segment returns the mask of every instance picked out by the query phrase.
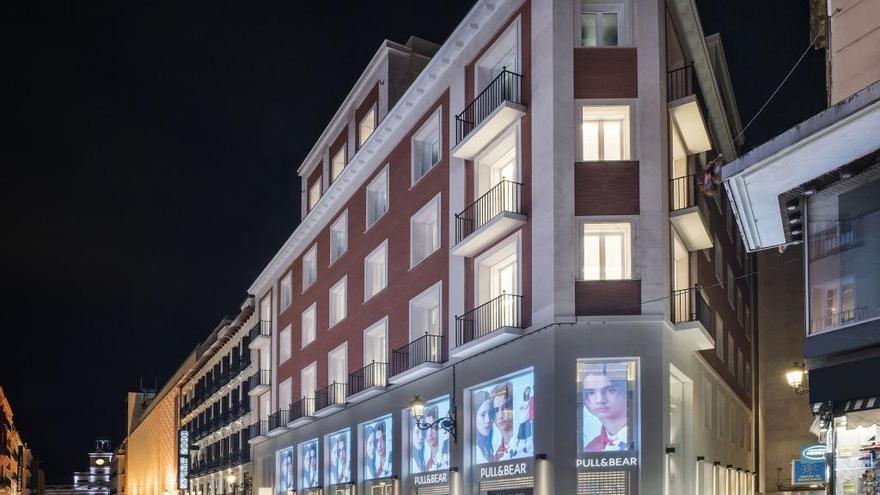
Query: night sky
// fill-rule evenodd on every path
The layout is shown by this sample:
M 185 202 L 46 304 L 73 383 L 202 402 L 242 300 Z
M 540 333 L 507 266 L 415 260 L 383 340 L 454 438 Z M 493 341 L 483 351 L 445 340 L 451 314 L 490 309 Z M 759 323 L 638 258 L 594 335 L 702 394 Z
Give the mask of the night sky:
M 298 224 L 300 185 L 295 171 L 383 39 L 405 42 L 410 34 L 443 43 L 474 2 L 352 2 L 342 11 L 332 2 L 165 3 L 141 1 L 5 2 L 0 7 L 0 38 L 3 46 L 2 171 L 3 240 L 0 244 L 0 291 L 6 309 L 0 341 L 0 381 L 12 404 L 18 429 L 43 462 L 50 482 L 69 483 L 72 471 L 86 468 L 86 454 L 99 436 L 118 443 L 125 431 L 124 393 L 157 380 L 160 386 L 224 315 L 235 314 L 250 284 Z M 721 32 L 744 125 L 810 42 L 807 0 L 778 2 L 698 1 L 706 33 Z M 824 51 L 813 51 L 746 135 L 749 148 L 824 108 Z

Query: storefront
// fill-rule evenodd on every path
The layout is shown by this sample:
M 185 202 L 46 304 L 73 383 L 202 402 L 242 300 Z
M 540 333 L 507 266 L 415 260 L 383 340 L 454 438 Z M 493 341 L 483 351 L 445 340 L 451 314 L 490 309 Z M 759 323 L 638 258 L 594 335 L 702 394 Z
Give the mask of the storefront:
M 837 404 L 837 409 L 826 433 L 826 443 L 830 456 L 830 480 L 829 487 L 833 495 L 880 495 L 880 429 L 880 396 L 863 399 L 852 400 Z

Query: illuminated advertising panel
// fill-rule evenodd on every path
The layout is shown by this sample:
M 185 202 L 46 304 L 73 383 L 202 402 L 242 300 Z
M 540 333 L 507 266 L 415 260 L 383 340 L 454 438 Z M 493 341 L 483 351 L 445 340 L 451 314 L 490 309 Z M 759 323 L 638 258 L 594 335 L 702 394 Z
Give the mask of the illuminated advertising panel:
M 436 425 L 424 430 L 417 426 L 414 418 L 410 415 L 410 442 L 409 446 L 410 472 L 416 474 L 449 469 L 449 445 L 450 441 L 448 433 Z M 450 401 L 448 397 L 428 401 L 425 405 L 422 422 L 423 425 L 430 425 L 447 416 L 450 409 Z
M 362 456 L 363 480 L 371 480 L 391 477 L 393 473 L 392 450 L 393 443 L 392 438 L 393 420 L 390 414 L 383 417 L 361 424 Z
M 347 484 L 351 482 L 351 472 L 350 468 L 351 450 L 351 430 L 347 427 L 346 429 L 327 435 L 327 447 L 329 454 L 329 463 L 328 476 L 330 485 L 343 484 Z
M 601 490 L 613 485 L 620 493 L 635 494 L 637 490 L 637 474 L 639 462 L 638 443 L 639 426 L 638 421 L 638 368 L 636 359 L 612 358 L 608 359 L 580 359 L 577 363 L 577 426 L 579 489 Z
M 179 430 L 178 443 L 178 489 L 183 490 L 188 490 L 189 465 L 190 458 L 189 453 L 189 431 L 185 429 Z
M 320 464 L 321 466 L 320 456 L 319 443 L 318 438 L 299 444 L 299 453 L 301 481 L 301 486 L 304 490 L 320 486 Z
M 294 467 L 293 448 L 289 447 L 276 452 L 276 462 L 275 477 L 276 495 L 287 495 L 295 489 L 294 484 Z

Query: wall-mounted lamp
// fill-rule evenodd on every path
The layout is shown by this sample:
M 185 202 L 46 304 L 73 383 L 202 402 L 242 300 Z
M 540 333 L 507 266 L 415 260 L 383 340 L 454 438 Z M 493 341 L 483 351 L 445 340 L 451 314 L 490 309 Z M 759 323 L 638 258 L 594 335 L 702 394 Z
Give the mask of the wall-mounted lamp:
M 426 430 L 434 428 L 441 428 L 453 438 L 453 441 L 457 443 L 457 426 L 455 416 L 455 407 L 452 406 L 445 417 L 436 418 L 430 423 L 424 422 L 425 401 L 416 395 L 409 403 L 410 409 L 416 425 L 421 430 Z
M 804 369 L 803 364 L 794 363 L 792 368 L 785 373 L 786 380 L 790 387 L 794 390 L 796 394 L 801 395 L 808 392 L 809 388 L 806 384 L 806 372 Z
M 226 480 L 229 485 L 233 485 L 237 480 L 236 476 L 233 474 L 229 474 L 226 478 Z

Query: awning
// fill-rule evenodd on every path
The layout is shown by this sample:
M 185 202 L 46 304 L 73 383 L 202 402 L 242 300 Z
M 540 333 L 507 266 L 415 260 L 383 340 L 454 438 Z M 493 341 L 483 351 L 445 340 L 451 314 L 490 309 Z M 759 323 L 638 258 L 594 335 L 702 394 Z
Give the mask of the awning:
M 880 408 L 880 396 L 850 400 L 840 403 L 839 413 L 848 413 L 869 410 Z
M 835 413 L 844 411 L 849 402 L 851 408 L 880 408 L 880 380 L 880 357 L 869 357 L 860 360 L 818 368 L 810 369 L 808 378 L 810 403 L 833 402 Z

